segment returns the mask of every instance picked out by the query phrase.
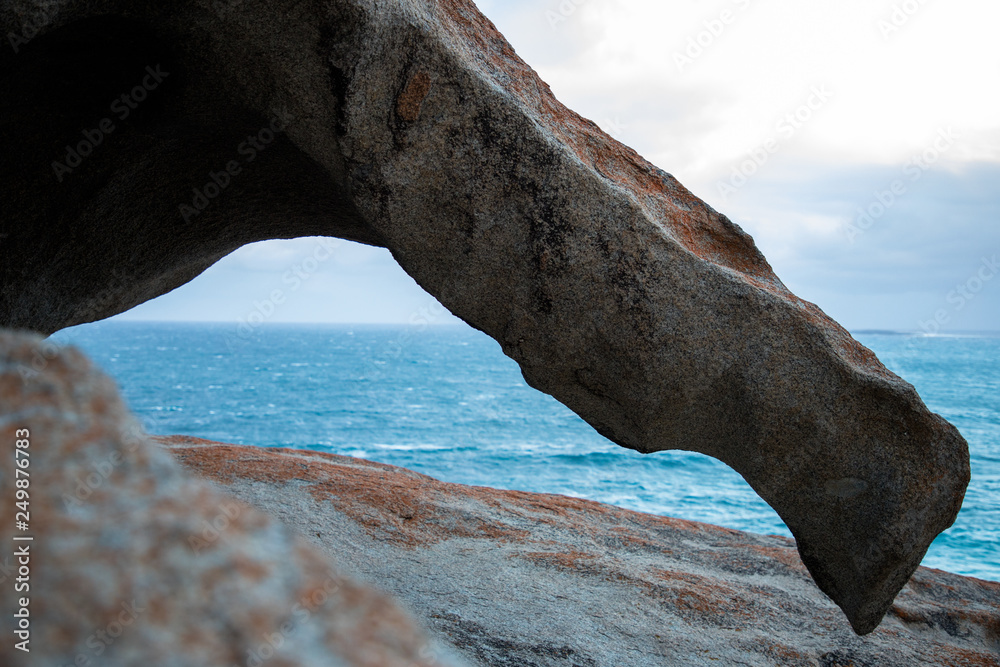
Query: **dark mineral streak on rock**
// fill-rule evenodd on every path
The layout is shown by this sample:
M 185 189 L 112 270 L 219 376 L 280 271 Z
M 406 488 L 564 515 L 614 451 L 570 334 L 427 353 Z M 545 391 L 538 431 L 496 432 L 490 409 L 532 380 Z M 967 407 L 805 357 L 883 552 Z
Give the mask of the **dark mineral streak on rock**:
M 737 469 L 790 526 L 811 575 L 863 634 L 875 628 L 937 534 L 953 523 L 969 478 L 968 448 L 956 429 L 928 411 L 915 392 L 817 308 L 788 292 L 746 234 L 663 172 L 562 105 L 469 0 L 329 0 L 219 3 L 202 0 L 166 7 L 159 3 L 63 0 L 39 8 L 30 0 L 0 3 L 0 27 L 5 35 L 44 15 L 37 37 L 0 55 L 0 141 L 5 147 L 0 176 L 8 189 L 0 249 L 0 323 L 46 331 L 111 315 L 182 284 L 228 252 L 251 240 L 319 234 L 386 245 L 407 272 L 458 316 L 497 339 L 531 385 L 558 398 L 613 441 L 644 452 L 680 448 L 713 455 Z M 50 163 L 106 113 L 104 106 L 155 63 L 172 76 L 84 162 L 57 184 Z M 241 160 L 237 146 L 278 114 L 292 119 L 280 136 L 195 217 L 184 220 L 177 209 L 232 159 Z

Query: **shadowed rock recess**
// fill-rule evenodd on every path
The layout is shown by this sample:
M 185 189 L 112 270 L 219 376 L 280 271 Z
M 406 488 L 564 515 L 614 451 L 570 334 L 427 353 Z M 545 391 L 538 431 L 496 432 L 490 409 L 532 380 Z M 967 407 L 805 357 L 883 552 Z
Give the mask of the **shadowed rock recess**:
M 714 456 L 738 470 L 787 523 L 814 581 L 840 606 L 858 633 L 871 633 L 918 565 L 932 539 L 955 520 L 969 477 L 968 447 L 955 428 L 926 409 L 916 392 L 817 308 L 788 292 L 746 234 L 659 169 L 562 105 L 469 0 L 323 0 L 147 2 L 2 0 L 0 25 L 9 42 L 0 58 L 0 175 L 7 193 L 0 237 L 0 324 L 47 331 L 112 315 L 182 284 L 243 243 L 261 239 L 327 234 L 387 246 L 406 271 L 460 318 L 497 339 L 531 385 L 559 399 L 617 444 L 644 452 L 683 448 Z

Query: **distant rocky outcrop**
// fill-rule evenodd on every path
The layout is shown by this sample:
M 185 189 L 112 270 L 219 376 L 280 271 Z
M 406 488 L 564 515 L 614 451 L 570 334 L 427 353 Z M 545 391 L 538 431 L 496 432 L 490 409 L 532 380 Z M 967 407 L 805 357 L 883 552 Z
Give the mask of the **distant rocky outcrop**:
M 7 667 L 105 666 L 206 667 L 430 667 L 445 664 L 416 624 L 387 597 L 345 576 L 335 562 L 271 517 L 221 493 L 185 471 L 161 448 L 150 443 L 122 404 L 112 382 L 75 351 L 61 351 L 33 336 L 0 331 L 0 422 L 4 446 L 0 467 L 0 495 L 5 514 L 0 533 L 3 542 L 0 663 Z
M 449 484 L 401 468 L 352 458 L 311 452 L 226 445 L 185 437 L 158 438 L 186 467 L 217 482 L 227 492 L 289 524 L 355 574 L 394 594 L 443 640 L 458 649 L 471 664 L 492 667 L 527 665 L 542 667 L 647 667 L 651 665 L 718 665 L 857 667 L 928 665 L 974 667 L 1000 664 L 1000 585 L 921 567 L 907 584 L 877 631 L 860 639 L 809 577 L 791 540 L 634 512 L 603 504 L 568 497 Z
M 562 105 L 470 0 L 282 0 L 262 4 L 235 0 L 195 0 L 181 4 L 123 0 L 1 0 L 0 28 L 9 43 L 0 56 L 0 179 L 5 185 L 5 212 L 0 225 L 0 324 L 47 331 L 108 316 L 177 287 L 247 241 L 315 234 L 387 246 L 404 269 L 455 314 L 498 340 L 532 386 L 553 395 L 618 444 L 645 452 L 676 448 L 704 452 L 733 466 L 784 519 L 812 576 L 862 634 L 873 630 L 914 571 L 933 538 L 953 522 L 969 478 L 968 448 L 956 429 L 928 410 L 914 391 L 818 309 L 787 291 L 747 234 L 664 172 Z

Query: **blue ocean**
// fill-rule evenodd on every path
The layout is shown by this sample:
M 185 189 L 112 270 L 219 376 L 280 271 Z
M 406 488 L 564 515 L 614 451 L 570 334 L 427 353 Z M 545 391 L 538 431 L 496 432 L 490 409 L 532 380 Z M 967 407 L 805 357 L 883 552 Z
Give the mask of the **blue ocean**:
M 497 342 L 469 328 L 349 325 L 274 325 L 240 329 L 234 324 L 145 323 L 110 321 L 71 328 L 55 334 L 54 340 L 80 347 L 118 382 L 127 401 L 151 433 L 188 435 L 240 444 L 320 450 L 398 465 L 450 482 L 562 494 L 605 502 L 640 511 L 696 520 L 758 533 L 790 535 L 779 518 L 734 471 L 711 458 L 683 451 L 645 455 L 613 445 L 557 401 L 527 386 L 514 362 L 503 355 Z M 916 386 L 929 407 L 955 424 L 970 443 L 973 479 L 957 523 L 933 543 L 923 565 L 986 579 L 1000 580 L 1000 335 L 934 336 L 860 332 L 856 338 L 875 351 L 887 366 Z

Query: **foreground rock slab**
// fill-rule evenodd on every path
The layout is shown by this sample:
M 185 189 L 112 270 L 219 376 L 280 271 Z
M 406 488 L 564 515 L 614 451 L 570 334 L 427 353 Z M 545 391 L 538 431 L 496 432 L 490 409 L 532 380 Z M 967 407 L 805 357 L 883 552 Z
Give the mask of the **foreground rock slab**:
M 566 497 L 447 484 L 408 470 L 352 458 L 313 452 L 233 446 L 185 437 L 157 438 L 188 468 L 216 482 L 225 491 L 289 524 L 359 576 L 394 594 L 473 664 L 485 666 L 586 666 L 713 665 L 859 667 L 922 665 L 974 667 L 1000 664 L 1000 585 L 921 567 L 900 594 L 880 628 L 865 638 L 857 637 L 835 607 L 812 582 L 791 540 L 633 512 L 607 505 Z
M 443 664 L 416 624 L 387 597 L 344 576 L 330 559 L 269 516 L 223 494 L 183 470 L 161 448 L 151 445 L 120 401 L 113 384 L 75 351 L 60 351 L 36 337 L 0 332 L 0 426 L 5 444 L 0 469 L 0 495 L 7 518 L 0 529 L 4 550 L 0 664 L 11 667 L 98 666 L 215 667 L 430 667 Z M 14 530 L 15 494 L 19 489 L 26 503 L 23 530 Z M 14 576 L 22 587 L 14 593 Z
M 562 105 L 470 0 L 282 0 L 272 3 L 202 0 L 176 5 L 115 0 L 2 0 L 0 25 L 12 48 L 0 51 L 0 141 L 5 151 L 0 178 L 11 191 L 0 233 L 0 322 L 47 331 L 117 313 L 185 282 L 231 250 L 253 240 L 310 234 L 339 236 L 388 247 L 405 270 L 460 318 L 497 339 L 531 385 L 558 398 L 614 442 L 646 453 L 679 447 L 712 455 L 738 470 L 790 527 L 808 571 L 862 634 L 874 629 L 933 541 L 956 517 L 969 477 L 968 450 L 957 430 L 927 409 L 916 393 L 826 315 L 785 288 L 747 234 L 664 172 Z M 148 99 L 125 118 L 113 116 L 120 95 Z

